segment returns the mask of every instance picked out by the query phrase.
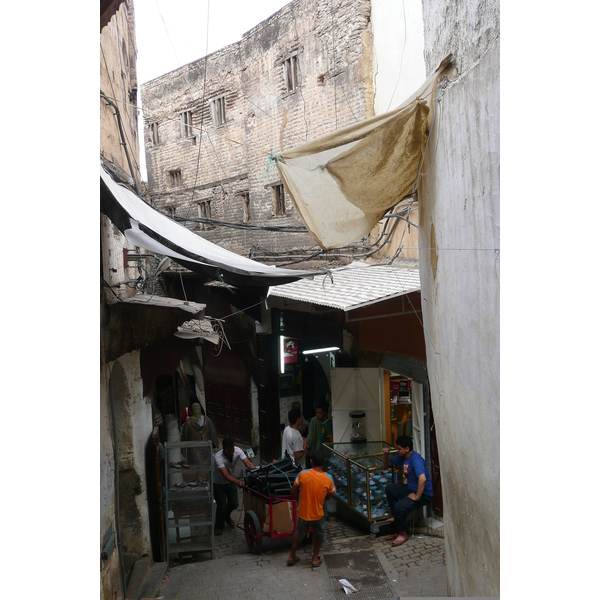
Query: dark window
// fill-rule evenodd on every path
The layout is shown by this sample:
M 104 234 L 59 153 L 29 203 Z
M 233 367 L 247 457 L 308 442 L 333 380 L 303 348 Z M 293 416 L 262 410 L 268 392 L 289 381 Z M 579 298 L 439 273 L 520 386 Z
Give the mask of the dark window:
M 299 87 L 298 74 L 297 55 L 294 55 L 284 61 L 283 66 L 284 77 L 285 87 L 287 92 L 291 92 L 295 90 Z
M 276 216 L 285 215 L 285 199 L 284 188 L 283 184 L 279 184 L 271 187 L 272 191 L 273 213 Z
M 242 209 L 242 217 L 243 223 L 249 223 L 251 219 L 250 202 L 249 193 L 241 193 Z

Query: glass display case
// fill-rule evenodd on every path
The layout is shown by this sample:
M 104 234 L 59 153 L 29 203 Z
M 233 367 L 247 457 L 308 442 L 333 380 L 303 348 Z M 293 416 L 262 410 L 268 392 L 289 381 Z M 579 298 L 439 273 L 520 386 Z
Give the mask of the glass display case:
M 214 520 L 212 480 L 212 444 L 208 442 L 166 442 L 165 447 L 165 500 L 167 556 L 170 561 L 175 555 L 180 558 L 184 555 L 190 555 L 200 552 L 211 552 L 211 558 L 215 558 L 214 541 Z
M 359 444 L 350 442 L 343 442 L 322 444 L 325 458 L 325 470 L 332 476 L 336 489 L 336 499 L 371 524 L 371 532 L 378 530 L 376 524 L 384 521 L 391 516 L 385 494 L 385 486 L 397 479 L 397 471 L 393 465 L 385 470 L 383 464 L 383 448 L 390 448 L 390 455 L 396 453 L 395 447 L 383 441 L 373 441 Z

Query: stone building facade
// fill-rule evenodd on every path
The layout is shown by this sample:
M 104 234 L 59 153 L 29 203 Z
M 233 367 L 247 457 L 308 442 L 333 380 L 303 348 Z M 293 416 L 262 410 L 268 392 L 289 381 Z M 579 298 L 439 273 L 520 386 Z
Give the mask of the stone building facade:
M 264 261 L 274 260 L 285 261 L 290 248 L 318 249 L 310 234 L 266 231 L 243 226 L 300 226 L 302 222 L 281 182 L 274 160 L 281 151 L 372 116 L 374 103 L 374 65 L 370 0 L 295 0 L 243 35 L 240 41 L 142 85 L 142 102 L 144 113 L 144 139 L 151 201 L 155 207 L 177 218 L 209 218 L 238 224 L 241 228 L 219 227 L 206 223 L 186 222 L 187 226 L 209 240 L 236 252 Z

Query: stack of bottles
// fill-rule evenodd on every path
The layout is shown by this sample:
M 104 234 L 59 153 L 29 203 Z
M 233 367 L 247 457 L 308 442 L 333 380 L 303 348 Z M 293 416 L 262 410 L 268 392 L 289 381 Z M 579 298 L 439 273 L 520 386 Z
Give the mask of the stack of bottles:
M 255 490 L 264 496 L 275 497 L 291 496 L 291 488 L 301 468 L 294 465 L 292 461 L 287 457 L 276 462 L 247 471 L 244 480 L 245 486 Z

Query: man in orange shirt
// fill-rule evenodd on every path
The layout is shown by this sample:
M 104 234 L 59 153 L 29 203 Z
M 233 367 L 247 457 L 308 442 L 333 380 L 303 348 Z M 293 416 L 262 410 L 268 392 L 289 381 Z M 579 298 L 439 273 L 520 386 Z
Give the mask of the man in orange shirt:
M 332 477 L 323 471 L 324 456 L 322 450 L 318 449 L 311 453 L 310 460 L 312 468 L 301 471 L 298 475 L 291 489 L 291 495 L 296 500 L 300 499 L 297 515 L 297 527 L 294 533 L 291 551 L 287 561 L 287 566 L 294 566 L 300 559 L 295 554 L 300 541 L 305 538 L 309 527 L 314 531 L 314 545 L 312 561 L 312 568 L 321 566 L 322 560 L 318 554 L 323 541 L 326 520 L 323 507 L 324 503 L 336 493 Z

